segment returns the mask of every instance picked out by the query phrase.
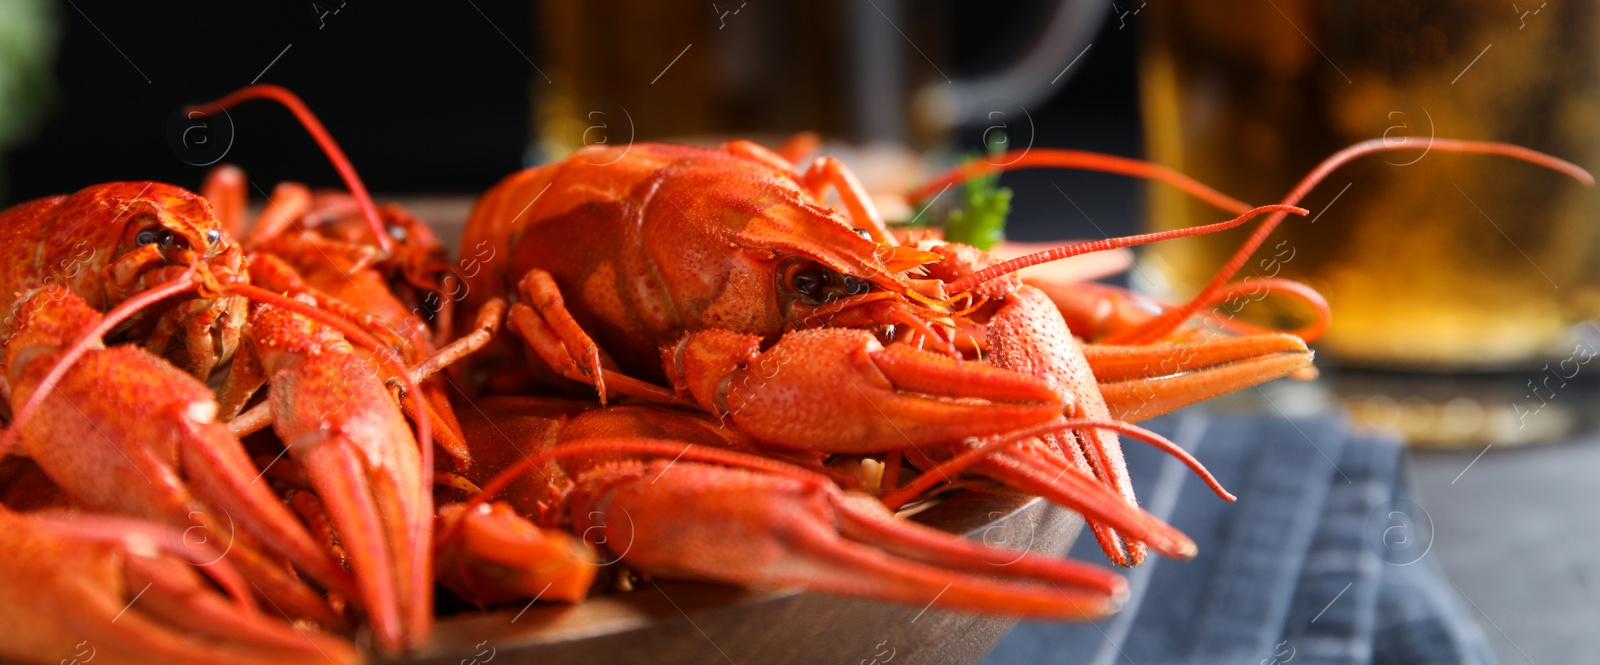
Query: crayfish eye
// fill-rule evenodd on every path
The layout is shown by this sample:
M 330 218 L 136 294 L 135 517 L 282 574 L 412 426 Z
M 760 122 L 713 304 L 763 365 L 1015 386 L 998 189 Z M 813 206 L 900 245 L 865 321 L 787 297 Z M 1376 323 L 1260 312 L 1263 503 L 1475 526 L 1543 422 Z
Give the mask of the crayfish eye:
M 870 291 L 871 286 L 867 281 L 850 275 L 845 275 L 843 278 L 843 289 L 846 295 L 851 296 L 864 294 Z
M 868 281 L 857 277 L 843 274 L 808 259 L 793 258 L 786 261 L 780 273 L 782 277 L 781 285 L 791 296 L 807 306 L 818 306 L 834 302 L 846 297 L 870 293 L 872 286 Z
M 861 228 L 853 228 L 852 230 L 858 235 L 864 239 L 871 240 L 872 238 L 871 233 L 867 229 Z
M 820 296 L 828 283 L 828 276 L 824 269 L 818 266 L 811 266 L 794 271 L 790 279 L 790 288 L 801 295 L 812 298 L 816 298 Z
M 188 247 L 187 239 L 167 229 L 159 227 L 149 227 L 139 231 L 134 238 L 135 246 L 156 245 L 162 252 L 174 249 L 184 249 Z
M 206 234 L 206 239 L 208 246 L 215 246 L 220 239 L 221 233 L 219 229 L 209 229 Z

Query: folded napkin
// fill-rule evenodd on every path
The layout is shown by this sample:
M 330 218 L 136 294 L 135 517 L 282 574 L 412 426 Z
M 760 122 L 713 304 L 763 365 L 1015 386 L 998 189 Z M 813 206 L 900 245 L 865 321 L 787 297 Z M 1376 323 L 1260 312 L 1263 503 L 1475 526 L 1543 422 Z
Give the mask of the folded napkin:
M 1154 558 L 1127 572 L 1132 596 L 1120 614 L 1096 624 L 1022 623 L 983 662 L 990 665 L 1021 663 L 1224 663 L 1238 665 L 1494 663 L 1485 639 L 1429 552 L 1432 536 L 1429 519 L 1408 496 L 1403 450 L 1392 440 L 1349 434 L 1341 418 L 1259 419 L 1221 417 L 1193 410 L 1152 424 L 1202 461 L 1240 500 L 1225 504 L 1178 462 L 1133 441 L 1124 445 L 1135 487 L 1146 509 L 1194 537 L 1202 554 L 1192 562 Z M 1072 548 L 1073 558 L 1105 562 L 1095 541 L 1085 533 Z

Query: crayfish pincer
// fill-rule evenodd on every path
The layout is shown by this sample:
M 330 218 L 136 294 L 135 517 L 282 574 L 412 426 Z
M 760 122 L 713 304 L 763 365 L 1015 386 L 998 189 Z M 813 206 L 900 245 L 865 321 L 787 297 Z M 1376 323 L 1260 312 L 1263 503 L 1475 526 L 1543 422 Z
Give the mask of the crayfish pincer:
M 105 319 L 73 292 L 52 285 L 27 294 L 19 302 L 19 328 L 6 345 L 5 366 L 13 412 L 17 414 L 0 445 L 0 451 L 29 456 L 66 495 L 87 510 L 152 520 L 182 530 L 197 521 L 199 530 L 226 545 L 229 556 L 267 598 L 293 616 L 309 618 L 333 627 L 344 623 L 317 591 L 274 558 L 284 557 L 314 581 L 340 593 L 353 594 L 356 588 L 349 574 L 335 563 L 265 484 L 254 482 L 258 474 L 241 444 L 218 419 L 215 397 L 202 383 L 145 350 L 129 345 L 106 347 L 96 335 Z M 135 307 L 152 295 L 163 295 L 160 288 L 126 302 Z M 81 350 L 69 371 L 56 372 L 66 358 Z M 21 439 L 18 451 L 4 451 L 13 438 Z
M 433 430 L 444 432 L 444 451 L 469 464 L 451 408 L 433 374 L 489 339 L 500 318 L 494 306 L 479 310 L 473 333 L 452 342 L 416 314 L 414 300 L 439 289 L 444 255 L 431 231 L 400 208 L 377 209 L 326 134 L 315 132 L 349 181 L 353 196 L 312 194 L 303 186 L 281 186 L 254 228 L 244 228 L 244 174 L 234 167 L 218 168 L 206 182 L 206 198 L 161 182 L 108 183 L 0 211 L 0 306 L 0 388 L 9 418 L 0 442 L 0 478 L 6 552 L 59 559 L 60 573 L 10 581 L 0 614 L 7 622 L 28 615 L 25 599 L 40 591 L 47 621 L 72 612 L 59 603 L 83 602 L 82 616 L 119 624 L 65 634 L 54 624 L 0 650 L 7 657 L 52 662 L 89 637 L 107 662 L 129 662 L 212 649 L 244 662 L 304 661 L 309 649 L 340 663 L 358 656 L 343 638 L 319 631 L 353 631 L 359 618 L 369 622 L 378 650 L 402 654 L 427 640 L 433 620 L 431 547 Z M 249 453 L 239 438 L 272 424 L 276 435 L 253 437 Z M 223 376 L 220 398 L 204 382 Z M 241 415 L 264 385 L 267 398 Z M 114 609 L 137 601 L 140 607 L 120 615 Z
M 461 511 L 471 514 L 492 496 L 533 521 L 526 529 L 565 527 L 604 548 L 606 564 L 620 562 L 643 575 L 703 579 L 760 587 L 796 587 L 819 592 L 923 605 L 934 597 L 942 607 L 1056 619 L 1091 619 L 1115 612 L 1127 595 L 1122 576 L 1093 564 L 994 548 L 895 517 L 867 492 L 843 489 L 835 476 L 804 455 L 783 456 L 761 453 L 758 443 L 702 414 L 651 405 L 626 405 L 598 408 L 585 403 L 535 398 L 497 397 L 479 401 L 479 408 L 463 414 L 463 427 L 478 463 L 468 474 L 484 487 Z M 466 527 L 455 524 L 440 531 L 441 547 L 449 549 L 453 568 L 495 556 L 486 547 L 521 539 L 509 531 L 500 539 L 473 537 Z M 562 567 L 593 571 L 594 564 L 557 552 L 521 564 L 543 584 L 522 584 L 526 596 L 549 589 Z
M 4 366 L 13 418 L 0 441 L 0 454 L 20 440 L 19 453 L 31 458 L 72 503 L 90 511 L 147 519 L 225 542 L 225 554 L 261 597 L 289 616 L 335 630 L 349 626 L 344 604 L 365 612 L 384 648 L 399 652 L 425 639 L 432 622 L 430 565 L 431 495 L 422 483 L 433 452 L 426 419 L 420 419 L 414 437 L 377 366 L 386 363 L 416 413 L 426 413 L 407 366 L 352 324 L 300 301 L 242 283 L 221 283 L 205 273 L 185 272 L 168 282 L 136 294 L 102 315 L 75 293 L 57 285 L 37 289 L 18 300 L 17 331 L 7 340 Z M 258 469 L 219 412 L 218 400 L 205 385 L 164 360 L 135 345 L 106 346 L 102 335 L 161 300 L 196 289 L 205 294 L 248 297 L 255 307 L 231 376 L 244 358 L 267 377 L 277 433 L 287 448 L 286 467 L 298 463 L 340 546 L 319 542 L 261 479 L 273 464 Z M 369 353 L 357 355 L 352 339 Z
M 310 662 L 355 663 L 360 659 L 350 644 L 342 639 L 304 630 L 256 604 L 247 574 L 238 567 L 239 558 L 185 535 L 181 530 L 146 520 L 50 511 L 23 514 L 0 506 L 0 552 L 8 571 L 0 583 L 0 624 L 8 628 L 0 657 L 40 662 L 163 663 L 178 665 L 206 665 L 221 662 L 261 665 Z

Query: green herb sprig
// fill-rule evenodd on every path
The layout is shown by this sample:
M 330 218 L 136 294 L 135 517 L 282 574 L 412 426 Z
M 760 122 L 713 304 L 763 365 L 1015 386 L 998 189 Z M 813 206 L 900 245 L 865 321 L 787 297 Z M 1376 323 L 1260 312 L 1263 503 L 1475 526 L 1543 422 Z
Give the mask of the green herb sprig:
M 962 205 L 952 212 L 944 228 L 944 240 L 967 244 L 982 250 L 989 250 L 1005 239 L 1005 224 L 1010 211 L 1013 192 L 1010 188 L 998 187 L 999 173 L 995 172 L 969 179 L 962 185 Z M 993 156 L 1002 153 L 1005 140 L 989 142 L 989 154 Z

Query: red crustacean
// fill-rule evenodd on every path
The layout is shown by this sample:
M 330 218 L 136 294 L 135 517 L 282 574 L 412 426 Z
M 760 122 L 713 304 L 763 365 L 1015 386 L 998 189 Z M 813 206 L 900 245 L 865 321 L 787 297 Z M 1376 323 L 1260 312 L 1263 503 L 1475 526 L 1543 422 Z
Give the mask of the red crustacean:
M 385 344 L 409 366 L 444 366 L 473 348 L 472 342 L 446 343 L 419 314 L 427 298 L 437 299 L 443 270 L 443 250 L 429 228 L 397 206 L 389 205 L 378 208 L 385 228 L 407 239 L 395 246 L 402 255 L 385 257 L 372 240 L 370 228 L 353 196 L 336 192 L 311 193 L 298 183 L 280 183 L 246 241 L 252 283 L 306 300 L 320 309 L 340 315 Z M 237 434 L 244 435 L 266 426 L 273 416 L 264 404 L 239 414 L 267 378 L 252 355 L 243 354 L 220 395 L 224 416 Z M 440 378 L 417 376 L 436 441 L 461 467 L 471 463 Z M 207 198 L 224 201 L 242 196 L 242 172 L 227 166 L 214 171 L 205 188 Z M 409 418 L 414 416 L 407 401 L 399 402 Z M 436 312 L 441 323 L 447 320 L 448 311 Z M 261 228 L 276 228 L 272 233 L 261 233 Z
M 1236 217 L 1197 228 L 1070 245 L 1004 262 L 969 246 L 887 227 L 850 171 L 826 156 L 797 169 L 798 149 L 771 151 L 741 140 L 711 150 L 656 143 L 584 150 L 565 161 L 513 175 L 482 197 L 459 245 L 484 253 L 473 270 L 449 277 L 433 234 L 401 210 L 376 206 L 331 138 L 299 100 L 279 87 L 252 86 L 192 111 L 205 115 L 248 99 L 275 98 L 300 118 L 346 179 L 348 196 L 281 184 L 252 228 L 244 228 L 245 180 L 238 169 L 215 170 L 201 196 L 161 183 L 110 183 L 0 211 L 2 386 L 11 415 L 0 445 L 32 459 L 0 463 L 0 552 L 59 554 L 65 570 L 92 580 L 62 599 L 83 599 L 97 618 L 143 582 L 152 594 L 135 627 L 101 630 L 107 661 L 139 661 L 204 643 L 263 662 L 304 660 L 307 645 L 337 663 L 358 657 L 348 643 L 260 613 L 248 588 L 295 617 L 340 627 L 342 599 L 363 612 L 381 649 L 399 654 L 429 637 L 434 580 L 484 606 L 527 595 L 571 602 L 585 597 L 604 552 L 643 574 L 773 586 L 990 612 L 1076 620 L 1114 612 L 1126 592 L 1121 576 L 1095 565 L 989 548 L 894 517 L 893 511 L 966 474 L 988 478 L 1083 512 L 1112 562 L 1136 565 L 1148 547 L 1171 557 L 1194 556 L 1193 541 L 1139 508 L 1121 459 L 1119 436 L 1143 439 L 1181 458 L 1230 499 L 1192 456 L 1132 422 L 1263 381 L 1312 371 L 1306 343 L 1326 325 L 1326 307 L 1312 290 L 1286 281 L 1251 285 L 1311 303 L 1319 319 L 1290 333 L 1195 319 L 1245 288 L 1228 280 L 1327 172 L 1365 153 L 1408 147 L 1363 142 L 1331 157 L 1277 205 L 1252 208 L 1164 168 L 1116 157 L 1042 149 L 964 165 L 928 183 L 922 194 L 978 173 L 1036 166 L 1091 168 L 1155 178 L 1208 200 Z M 1015 270 L 1073 255 L 1231 228 L 1271 213 L 1197 298 L 1172 305 L 1098 287 L 1045 291 L 1017 279 Z M 512 297 L 507 326 L 523 341 L 493 351 L 527 355 L 523 372 L 490 360 L 465 369 L 483 393 L 542 383 L 600 392 L 600 404 L 502 397 L 483 400 L 458 423 L 435 372 L 488 342 Z M 1435 140 L 1429 149 L 1506 155 L 1590 179 L 1579 167 L 1511 145 Z M 224 562 L 200 575 L 184 566 L 212 553 L 173 533 L 196 522 L 211 535 L 238 528 Z M 72 636 L 51 626 L 1 654 L 32 661 L 57 659 Z M 238 437 L 272 425 L 284 459 L 249 459 Z M 66 576 L 0 579 L 13 600 L 53 592 Z M 57 602 L 37 617 L 8 600 L 0 617 L 23 626 L 65 611 Z M 434 433 L 456 468 L 434 468 Z M 475 495 L 434 512 L 433 500 L 456 492 Z M 220 398 L 201 382 L 226 366 Z M 471 318 L 454 316 L 458 294 Z
M 475 332 L 441 347 L 414 303 L 401 300 L 440 288 L 444 253 L 430 230 L 397 206 L 376 207 L 340 149 L 301 101 L 290 92 L 274 86 L 249 86 L 202 108 L 207 114 L 250 99 L 269 99 L 285 105 L 313 135 L 344 177 L 351 194 L 313 193 L 294 183 L 280 184 L 246 237 L 251 281 L 292 297 L 345 323 L 336 327 L 269 304 L 256 305 L 223 397 L 224 411 L 233 414 L 265 382 L 269 399 L 229 423 L 237 434 L 252 432 L 270 420 L 293 460 L 274 477 L 349 501 L 295 501 L 296 508 L 312 523 L 330 523 L 350 563 L 379 637 L 390 650 L 401 651 L 427 637 L 432 617 L 431 529 L 432 435 L 462 466 L 470 462 L 452 411 L 439 386 L 428 379 L 437 369 L 478 348 L 500 322 L 495 305 L 480 309 Z M 222 168 L 207 179 L 206 195 L 219 201 L 228 227 L 242 229 L 243 173 Z M 411 437 L 404 418 L 408 415 L 425 434 L 420 441 Z
M 469 281 L 471 298 L 517 293 L 509 324 L 556 375 L 600 385 L 605 392 L 702 407 L 768 444 L 840 453 L 907 452 L 922 469 L 958 454 L 966 437 L 995 435 L 1067 416 L 1103 420 L 1109 417 L 1080 349 L 1054 307 L 1030 288 L 1001 280 L 973 293 L 950 295 L 945 287 L 957 278 L 939 270 L 982 260 L 976 251 L 951 245 L 916 247 L 897 245 L 845 169 L 826 157 L 802 174 L 780 157 L 743 141 L 716 150 L 654 144 L 586 151 L 562 163 L 516 174 L 483 197 L 469 222 L 463 245 L 485 242 L 509 258 Z M 976 470 L 1080 510 L 1097 523 L 1112 523 L 1172 556 L 1193 556 L 1193 542 L 1137 508 L 1128 488 L 1113 434 L 1085 434 L 1092 446 L 1025 446 L 997 452 Z M 1217 342 L 1219 362 L 1256 362 L 1259 372 L 1231 372 L 1232 382 L 1178 397 L 1190 401 L 1281 375 L 1305 365 L 1310 357 L 1299 340 L 1279 335 L 1267 343 Z M 828 185 L 839 189 L 849 217 L 822 203 Z M 1062 474 L 1071 464 L 1086 473 Z
M 397 206 L 376 206 L 340 149 L 299 99 L 280 87 L 251 85 L 202 108 L 207 114 L 253 98 L 283 103 L 307 128 L 343 176 L 351 193 L 314 192 L 294 183 L 280 184 L 249 231 L 243 231 L 244 177 L 238 169 L 219 169 L 207 180 L 205 192 L 223 211 L 223 225 L 244 235 L 251 281 L 295 299 L 255 306 L 222 396 L 223 412 L 234 414 L 262 384 L 268 385 L 268 399 L 228 423 L 241 436 L 271 423 L 291 458 L 272 475 L 287 484 L 317 490 L 314 499 L 299 494 L 291 502 L 310 524 L 330 524 L 350 564 L 379 638 L 388 649 L 398 652 L 427 638 L 432 616 L 431 556 L 433 453 L 430 437 L 463 466 L 471 462 L 450 405 L 433 375 L 441 368 L 482 346 L 499 324 L 502 305 L 493 302 L 478 311 L 472 332 L 448 343 L 419 316 L 420 300 L 443 286 L 443 251 L 431 230 Z M 404 417 L 416 422 L 422 435 L 412 439 Z M 437 319 L 448 320 L 448 310 L 432 310 Z
M 1279 204 L 1253 209 L 1166 169 L 1133 160 L 1071 151 L 1043 150 L 970 163 L 930 182 L 924 192 L 987 171 L 1043 166 L 1089 168 L 1149 177 L 1180 187 L 1239 215 L 1225 222 L 1190 229 L 1071 245 L 1001 263 L 968 246 L 927 239 L 906 245 L 882 223 L 860 185 L 839 162 L 823 156 L 801 171 L 788 158 L 743 140 L 714 149 L 658 144 L 587 148 L 561 162 L 516 173 L 485 194 L 470 217 L 462 245 L 486 245 L 505 258 L 469 281 L 469 300 L 512 296 L 508 326 L 526 342 L 532 379 L 592 383 L 604 399 L 624 396 L 693 407 L 718 415 L 767 445 L 835 453 L 886 453 L 887 466 L 897 471 L 903 453 L 923 471 L 1003 433 L 1064 418 L 1146 418 L 1212 396 L 1308 369 L 1311 354 L 1296 335 L 1261 331 L 1235 338 L 1191 335 L 1190 318 L 1238 286 L 1226 283 L 1278 222 L 1327 172 L 1363 154 L 1409 147 L 1362 143 L 1330 157 Z M 985 452 L 971 470 L 1083 512 L 1109 557 L 1118 564 L 1138 564 L 1147 545 L 1168 556 L 1194 556 L 1193 541 L 1138 509 L 1113 430 L 1087 427 Z M 1143 316 L 1095 317 L 1096 303 L 1056 302 L 1010 275 L 1020 268 L 1069 256 L 1231 228 L 1263 213 L 1272 214 L 1204 292 L 1188 303 Z M 1433 149 L 1505 155 L 1588 177 L 1569 163 L 1512 145 L 1439 140 Z M 1059 310 L 1065 305 L 1076 320 L 1099 320 L 1106 330 L 1071 331 Z M 823 195 L 832 187 L 841 198 L 841 210 L 828 206 Z M 1073 334 L 1117 345 L 1085 347 Z M 887 497 L 891 507 L 910 499 L 902 490 Z
M 389 346 L 410 367 L 426 362 L 442 366 L 459 357 L 458 349 L 447 349 L 453 299 L 436 304 L 449 276 L 443 248 L 432 230 L 397 205 L 376 205 L 342 151 L 299 97 L 279 86 L 255 84 L 195 110 L 211 114 L 249 100 L 264 99 L 284 105 L 305 126 L 345 180 L 350 192 L 313 192 L 299 183 L 280 183 L 247 232 L 245 221 L 246 179 L 242 171 L 229 165 L 213 170 L 202 191 L 215 206 L 224 228 L 238 237 L 248 254 L 252 282 L 276 291 L 309 299 L 319 308 L 342 316 Z M 436 380 L 418 381 L 424 393 L 427 414 L 442 447 L 463 465 L 469 462 L 442 385 Z M 262 380 L 247 357 L 248 380 L 243 377 L 223 392 L 224 415 L 232 417 Z M 235 431 L 243 433 L 264 426 L 270 416 L 259 406 L 256 411 L 234 420 Z

